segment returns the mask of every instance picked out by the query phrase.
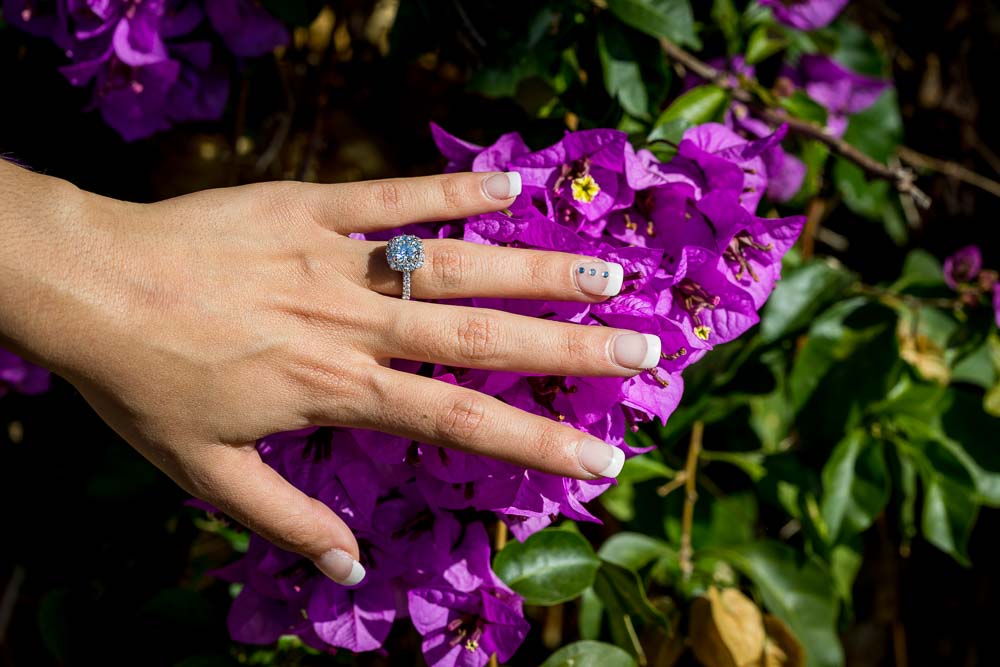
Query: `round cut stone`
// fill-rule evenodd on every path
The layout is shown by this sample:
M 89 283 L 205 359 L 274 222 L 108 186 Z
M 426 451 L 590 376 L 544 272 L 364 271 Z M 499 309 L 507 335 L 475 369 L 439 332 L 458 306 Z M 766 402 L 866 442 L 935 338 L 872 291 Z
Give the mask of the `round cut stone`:
M 411 235 L 403 235 L 392 238 L 388 243 L 386 250 L 387 260 L 391 269 L 398 271 L 413 271 L 423 266 L 425 259 L 422 241 L 418 237 Z

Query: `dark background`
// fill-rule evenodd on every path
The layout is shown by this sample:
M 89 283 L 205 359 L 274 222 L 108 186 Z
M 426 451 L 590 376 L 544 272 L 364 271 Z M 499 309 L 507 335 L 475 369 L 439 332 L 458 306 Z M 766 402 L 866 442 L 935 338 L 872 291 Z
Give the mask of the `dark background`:
M 494 57 L 497 42 L 520 28 L 516 2 L 469 4 L 467 18 L 456 15 L 453 3 L 429 3 L 437 12 L 417 41 L 441 43 L 435 58 L 404 49 L 386 56 L 371 44 L 352 41 L 349 57 L 292 47 L 280 57 L 234 66 L 230 107 L 220 122 L 182 126 L 149 140 L 127 145 L 92 112 L 83 112 L 89 94 L 70 87 L 56 69 L 63 59 L 54 47 L 5 27 L 0 32 L 0 150 L 35 168 L 107 196 L 149 202 L 199 189 L 267 179 L 300 178 L 327 182 L 432 173 L 443 167 L 426 125 L 433 120 L 466 139 L 490 141 L 503 131 L 524 130 L 530 140 L 558 136 L 559 124 L 540 124 L 514 101 L 488 99 L 466 90 L 469 71 Z M 40 397 L 8 396 L 0 400 L 0 493 L 3 546 L 0 550 L 0 595 L 13 596 L 13 616 L 0 645 L 0 665 L 225 664 L 231 649 L 225 627 L 228 587 L 204 574 L 232 557 L 227 542 L 196 527 L 197 513 L 182 506 L 185 496 L 101 423 L 71 386 L 55 379 L 53 390 Z M 1000 177 L 1000 95 L 1000 7 L 994 2 L 869 2 L 852 2 L 851 15 L 875 34 L 892 60 L 906 129 L 905 144 L 921 152 L 954 161 L 992 178 Z M 970 544 L 972 567 L 967 570 L 918 538 L 907 558 L 899 556 L 888 524 L 867 534 L 865 565 L 856 585 L 856 616 L 844 633 L 849 665 L 1000 665 L 996 638 L 1000 512 L 984 509 Z M 870 284 L 893 279 L 907 249 L 922 246 L 942 258 L 967 242 L 982 245 L 988 266 L 1000 266 L 1000 199 L 944 176 L 929 174 L 919 182 L 936 202 L 921 218 L 907 246 L 899 247 L 871 223 L 841 211 L 825 221 L 828 228 L 855 241 L 840 256 Z M 542 662 L 535 630 L 513 664 Z M 363 664 L 413 664 L 414 655 L 397 653 L 395 658 L 366 656 Z M 466 18 L 486 36 L 485 46 L 467 34 Z M 300 658 L 288 653 L 280 664 L 295 664 Z M 334 662 L 351 662 L 343 652 Z

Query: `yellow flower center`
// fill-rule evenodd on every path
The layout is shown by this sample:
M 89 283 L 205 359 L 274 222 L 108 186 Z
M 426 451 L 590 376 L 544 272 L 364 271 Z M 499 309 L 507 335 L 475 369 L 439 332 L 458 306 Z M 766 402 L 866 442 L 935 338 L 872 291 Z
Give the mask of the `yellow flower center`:
M 593 177 L 588 174 L 574 179 L 571 184 L 572 195 L 575 200 L 580 202 L 589 203 L 593 201 L 596 196 L 600 191 L 600 187 Z
M 475 652 L 479 647 L 479 642 L 473 639 L 469 639 L 465 644 L 465 648 L 470 652 Z
M 694 332 L 697 337 L 703 341 L 707 341 L 711 333 L 710 327 L 702 325 L 694 328 Z

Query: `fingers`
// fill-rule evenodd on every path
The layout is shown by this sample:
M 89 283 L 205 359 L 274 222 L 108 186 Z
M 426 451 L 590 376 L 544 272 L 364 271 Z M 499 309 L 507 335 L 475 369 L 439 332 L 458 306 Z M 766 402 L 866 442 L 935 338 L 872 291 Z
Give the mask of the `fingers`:
M 551 321 L 482 308 L 473 308 L 418 302 L 400 302 L 392 316 L 386 318 L 377 356 L 432 362 L 450 366 L 566 376 L 602 376 L 629 377 L 644 369 L 655 367 L 660 361 L 661 343 L 657 336 L 601 326 L 591 326 Z
M 355 585 L 365 577 L 365 569 L 358 561 L 359 553 L 358 545 L 348 526 L 325 504 L 302 493 L 262 460 L 253 448 L 238 449 L 220 445 L 208 455 L 198 470 L 188 472 L 194 494 L 210 502 L 227 514 L 279 547 L 300 554 L 313 561 L 317 568 L 333 580 L 344 585 Z
M 465 297 L 489 297 L 594 302 L 619 293 L 623 282 L 623 270 L 621 265 L 575 254 L 535 250 L 506 248 L 447 239 L 424 241 L 425 265 L 412 273 L 412 293 L 415 298 L 442 299 Z M 402 279 L 400 273 L 389 268 L 385 255 L 386 243 L 355 241 L 349 247 L 355 254 L 354 263 L 361 282 L 372 290 L 397 297 L 401 292 Z
M 592 479 L 618 476 L 624 462 L 624 452 L 594 437 L 553 420 L 529 413 L 481 393 L 420 376 L 379 367 L 373 377 L 376 396 L 365 416 L 369 421 L 361 426 L 424 442 L 491 457 L 523 467 L 579 479 Z
M 500 210 L 510 205 L 521 190 L 521 176 L 515 172 L 493 172 L 489 173 L 457 173 L 413 178 L 391 179 L 331 185 L 306 185 L 302 190 L 311 207 L 328 226 L 343 234 L 391 229 L 411 223 L 457 219 Z

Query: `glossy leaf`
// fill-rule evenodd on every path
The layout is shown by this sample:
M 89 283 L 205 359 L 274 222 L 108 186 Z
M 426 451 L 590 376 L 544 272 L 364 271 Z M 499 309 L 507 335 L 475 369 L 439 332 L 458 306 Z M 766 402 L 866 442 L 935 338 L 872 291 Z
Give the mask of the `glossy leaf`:
M 635 667 L 636 663 L 631 655 L 617 646 L 601 642 L 584 640 L 573 643 L 563 647 L 553 654 L 540 667 Z
M 646 119 L 650 118 L 649 99 L 639 63 L 622 28 L 615 21 L 608 21 L 601 24 L 598 33 L 597 46 L 604 77 L 605 86 L 610 96 L 618 101 L 626 112 L 637 118 Z
M 693 125 L 702 124 L 717 119 L 728 105 L 729 101 L 729 92 L 719 86 L 712 84 L 705 84 L 691 89 L 679 97 L 659 116 L 654 127 L 654 132 L 660 127 L 671 123 L 684 122 Z
M 600 563 L 589 543 L 578 534 L 559 529 L 547 529 L 531 535 L 524 543 L 512 542 L 496 555 L 493 566 L 497 575 L 514 590 L 524 597 L 527 604 L 544 605 L 554 605 L 577 597 L 592 584 Z
M 852 283 L 854 278 L 849 272 L 822 261 L 813 261 L 787 273 L 777 285 L 763 311 L 761 319 L 761 336 L 765 343 L 773 342 L 800 329 L 809 323 L 820 310 L 843 294 Z
M 831 542 L 836 542 L 842 534 L 850 535 L 862 532 L 869 527 L 888 502 L 889 494 L 889 478 L 881 443 L 875 440 L 862 430 L 858 429 L 848 434 L 834 449 L 822 472 L 824 490 L 822 513 Z
M 679 44 L 699 48 L 700 44 L 694 25 L 694 20 L 689 0 L 607 0 L 607 7 L 615 16 L 628 25 L 654 37 L 666 37 Z

